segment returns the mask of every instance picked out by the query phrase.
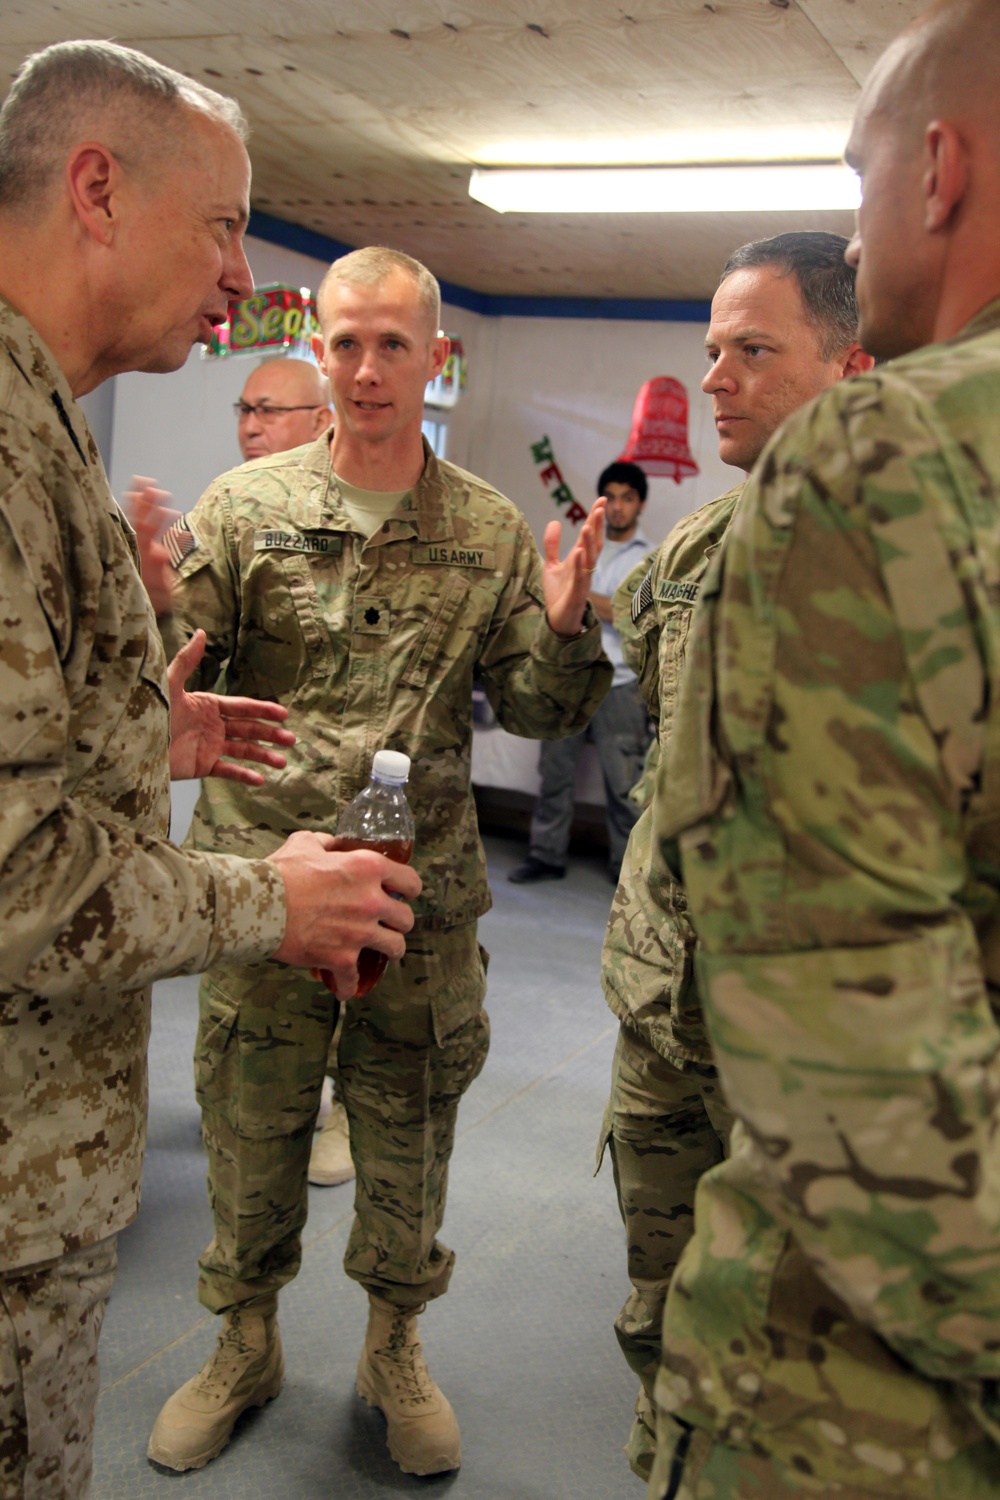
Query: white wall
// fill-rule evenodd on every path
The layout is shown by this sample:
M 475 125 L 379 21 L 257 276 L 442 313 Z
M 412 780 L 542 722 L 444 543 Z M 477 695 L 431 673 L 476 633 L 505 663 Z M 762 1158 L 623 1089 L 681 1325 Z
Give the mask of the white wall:
M 600 471 L 620 454 L 628 437 L 635 398 L 644 381 L 658 375 L 678 377 L 688 390 L 690 409 L 690 445 L 701 472 L 677 485 L 672 479 L 653 478 L 642 526 L 653 542 L 661 541 L 678 519 L 732 486 L 738 476 L 719 462 L 709 400 L 698 389 L 705 367 L 704 328 L 697 324 L 570 319 L 486 318 L 478 366 L 470 367 L 470 389 L 461 413 L 468 434 L 467 467 L 494 483 L 526 512 L 537 535 L 559 509 L 550 499 L 531 453 L 531 445 L 547 434 L 560 469 L 578 501 L 589 507 Z
M 644 380 L 662 374 L 681 379 L 689 393 L 691 448 L 702 472 L 678 485 L 667 479 L 652 479 L 643 526 L 652 541 L 662 540 L 677 519 L 730 487 L 738 476 L 719 462 L 708 400 L 698 386 L 704 370 L 703 329 L 699 324 L 573 319 L 489 318 L 452 306 L 444 307 L 443 327 L 462 338 L 469 365 L 469 387 L 450 417 L 448 458 L 489 480 L 523 508 L 539 538 L 548 520 L 559 513 L 539 478 L 529 446 L 547 434 L 565 478 L 579 501 L 589 506 L 599 471 L 620 453 L 628 436 L 635 396 Z M 189 508 L 212 479 L 240 461 L 232 409 L 254 360 L 246 356 L 207 361 L 196 349 L 183 369 L 171 375 L 129 374 L 116 378 L 110 477 L 115 494 L 122 495 L 134 473 L 150 476 L 173 493 L 179 509 Z M 257 283 L 282 280 L 316 289 L 326 264 L 252 238 L 246 246 Z

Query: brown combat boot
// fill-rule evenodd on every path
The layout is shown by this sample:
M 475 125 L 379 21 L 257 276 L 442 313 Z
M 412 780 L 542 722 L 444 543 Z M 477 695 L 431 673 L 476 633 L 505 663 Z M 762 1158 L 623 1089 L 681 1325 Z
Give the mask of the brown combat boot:
M 460 1431 L 453 1409 L 427 1370 L 417 1329 L 417 1311 L 401 1310 L 369 1293 L 369 1317 L 365 1343 L 357 1373 L 357 1392 L 371 1405 L 380 1408 L 387 1420 L 387 1436 L 390 1455 L 404 1472 L 423 1476 L 458 1469 L 461 1459 Z
M 251 1406 L 260 1407 L 279 1393 L 284 1378 L 284 1363 L 277 1321 L 277 1294 L 225 1313 L 215 1349 L 200 1371 L 168 1399 L 154 1425 L 147 1452 L 148 1459 L 177 1471 L 201 1468 L 218 1455 L 227 1444 L 238 1416 Z

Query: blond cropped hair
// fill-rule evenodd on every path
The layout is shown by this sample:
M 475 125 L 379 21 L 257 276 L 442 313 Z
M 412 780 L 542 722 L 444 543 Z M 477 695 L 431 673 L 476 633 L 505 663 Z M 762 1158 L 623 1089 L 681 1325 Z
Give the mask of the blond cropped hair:
M 369 246 L 352 251 L 333 262 L 324 277 L 319 289 L 317 300 L 320 319 L 322 324 L 325 299 L 329 287 L 336 283 L 352 285 L 376 285 L 396 271 L 402 272 L 411 278 L 416 285 L 420 304 L 426 315 L 432 339 L 439 331 L 441 317 L 441 296 L 439 282 L 423 264 L 403 252 L 384 246 Z

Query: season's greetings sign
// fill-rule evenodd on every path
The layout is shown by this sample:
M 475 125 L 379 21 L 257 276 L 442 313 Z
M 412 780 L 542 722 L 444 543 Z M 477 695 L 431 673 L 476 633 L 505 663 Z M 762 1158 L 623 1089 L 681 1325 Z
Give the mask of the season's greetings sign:
M 566 506 L 565 517 L 575 525 L 586 519 L 588 513 L 576 500 L 564 479 L 554 456 L 549 438 L 545 436 L 537 443 L 531 444 L 531 451 L 535 462 L 539 467 L 539 477 L 547 489 L 551 498 L 557 506 Z
M 438 376 L 429 382 L 425 396 L 425 406 L 437 409 L 451 409 L 466 389 L 467 365 L 461 339 L 454 335 L 447 335 L 448 351 L 444 365 Z
M 216 327 L 211 343 L 204 347 L 205 357 L 215 358 L 283 349 L 308 343 L 313 333 L 320 332 L 315 299 L 308 288 L 295 288 L 288 285 L 276 284 L 256 288 L 251 297 L 230 303 L 228 321 Z

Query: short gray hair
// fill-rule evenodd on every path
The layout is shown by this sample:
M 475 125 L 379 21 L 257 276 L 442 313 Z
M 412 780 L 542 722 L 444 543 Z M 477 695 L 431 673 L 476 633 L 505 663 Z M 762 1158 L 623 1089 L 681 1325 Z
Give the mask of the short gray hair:
M 441 317 L 441 296 L 439 283 L 426 266 L 403 252 L 385 246 L 368 246 L 350 252 L 332 263 L 322 281 L 317 298 L 320 320 L 322 324 L 325 295 L 331 285 L 338 282 L 357 285 L 376 285 L 395 271 L 402 271 L 415 282 L 420 303 L 432 325 L 431 338 L 439 332 Z
M 730 256 L 721 274 L 720 284 L 738 270 L 772 267 L 782 276 L 793 275 L 798 283 L 810 322 L 819 335 L 822 358 L 831 359 L 857 339 L 859 315 L 855 289 L 855 270 L 843 259 L 849 242 L 842 235 L 819 231 L 790 231 L 772 238 L 745 244 Z
M 162 126 L 185 107 L 201 111 L 233 130 L 244 144 L 249 136 L 249 126 L 239 104 L 137 51 L 104 41 L 71 41 L 53 45 L 27 58 L 18 72 L 0 114 L 0 209 L 16 210 L 40 200 L 49 191 L 74 143 L 93 132 L 97 117 L 104 115 L 115 134 L 106 144 L 134 166 L 148 153 L 157 151 L 157 139 L 146 141 L 135 131 L 136 116 L 152 116 Z M 115 144 L 120 136 L 123 150 Z

